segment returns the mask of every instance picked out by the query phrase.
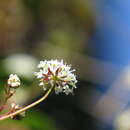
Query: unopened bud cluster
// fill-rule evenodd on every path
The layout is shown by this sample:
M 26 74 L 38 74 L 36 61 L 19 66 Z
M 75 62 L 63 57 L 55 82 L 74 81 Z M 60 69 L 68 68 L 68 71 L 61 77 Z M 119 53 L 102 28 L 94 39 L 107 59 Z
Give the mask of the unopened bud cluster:
M 19 87 L 21 83 L 19 77 L 15 74 L 10 74 L 9 78 L 7 82 L 8 85 L 13 88 L 18 88 Z
M 12 103 L 11 106 L 11 113 L 15 112 L 16 111 L 21 109 L 23 107 L 21 107 L 17 104 L 16 103 Z M 20 113 L 16 115 L 11 117 L 12 119 L 16 120 L 20 120 L 25 117 L 25 112 L 21 112 L 23 113 Z

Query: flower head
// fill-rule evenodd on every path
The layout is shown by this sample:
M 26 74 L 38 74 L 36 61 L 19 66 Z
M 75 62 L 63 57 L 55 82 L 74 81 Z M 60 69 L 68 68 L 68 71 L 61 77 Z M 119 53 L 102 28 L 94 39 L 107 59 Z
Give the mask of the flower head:
M 10 87 L 15 88 L 19 87 L 21 83 L 20 84 L 20 80 L 19 77 L 15 74 L 10 74 L 9 78 L 7 82 Z
M 40 81 L 39 85 L 44 87 L 42 88 L 45 90 L 46 90 L 48 89 L 48 85 L 50 85 L 54 87 L 56 95 L 57 94 L 58 94 L 62 92 L 63 92 L 68 95 L 69 93 L 73 93 L 73 89 L 76 88 L 76 85 L 75 85 L 77 82 L 75 74 L 72 72 L 76 71 L 74 69 L 72 70 L 70 65 L 68 65 L 63 63 L 63 60 L 60 61 L 56 60 L 48 60 L 50 61 L 44 60 L 46 61 L 40 61 L 40 62 L 37 67 L 39 68 L 39 72 L 36 72 L 34 73 L 35 75 Z

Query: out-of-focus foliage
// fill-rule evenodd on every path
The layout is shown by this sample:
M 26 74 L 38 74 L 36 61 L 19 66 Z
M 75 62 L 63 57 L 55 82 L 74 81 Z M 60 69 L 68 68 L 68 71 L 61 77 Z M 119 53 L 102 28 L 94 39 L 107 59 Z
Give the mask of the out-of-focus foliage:
M 27 30 L 30 28 L 31 24 L 30 17 L 24 6 L 22 1 L 20 0 L 11 0 L 13 1 L 5 0 L 1 0 L 0 9 L 0 48 L 2 48 L 1 53 L 8 53 L 12 50 L 18 49 L 22 47 L 21 45 L 21 41 L 26 34 Z
M 26 118 L 22 120 L 18 121 L 20 120 L 18 120 L 2 121 L 1 124 L 0 129 L 3 130 L 8 130 L 10 127 L 10 130 L 45 130 L 43 129 L 48 130 L 57 130 L 56 126 L 55 125 L 53 120 L 44 114 L 42 114 L 37 111 L 29 111 Z

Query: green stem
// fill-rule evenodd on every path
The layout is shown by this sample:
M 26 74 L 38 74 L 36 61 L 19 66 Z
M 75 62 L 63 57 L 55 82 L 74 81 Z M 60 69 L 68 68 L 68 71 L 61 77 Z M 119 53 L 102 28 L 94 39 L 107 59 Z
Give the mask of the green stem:
M 33 107 L 46 99 L 50 93 L 53 87 L 51 87 L 46 93 L 43 97 L 31 104 L 23 108 L 22 108 L 19 110 L 10 114 L 1 116 L 0 119 L 0 120 L 4 120 L 8 118 L 12 117 L 16 115 L 29 109 Z

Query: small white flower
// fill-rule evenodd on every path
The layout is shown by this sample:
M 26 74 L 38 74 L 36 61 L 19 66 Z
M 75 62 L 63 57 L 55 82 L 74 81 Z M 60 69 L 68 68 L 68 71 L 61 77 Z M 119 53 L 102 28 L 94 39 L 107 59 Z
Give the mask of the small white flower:
M 55 60 L 48 60 L 50 61 L 44 60 L 46 61 L 40 61 L 40 62 L 37 67 L 39 68 L 39 72 L 35 72 L 34 74 L 40 81 L 39 85 L 44 87 L 42 88 L 45 90 L 49 89 L 48 88 L 48 84 L 54 87 L 56 95 L 57 94 L 58 94 L 62 92 L 63 92 L 68 95 L 69 93 L 73 93 L 73 89 L 76 88 L 76 84 L 77 82 L 75 74 L 72 72 L 76 71 L 74 69 L 72 70 L 70 65 L 64 64 L 62 59 L 61 61 Z
M 71 90 L 67 84 L 65 87 L 64 85 L 64 92 L 67 96 L 69 93 L 73 93 L 73 87 Z
M 55 93 L 58 94 L 62 92 L 63 90 L 64 89 L 60 86 L 55 86 Z
M 7 82 L 10 87 L 15 88 L 20 86 L 20 81 L 19 77 L 15 74 L 10 74 L 9 78 Z

